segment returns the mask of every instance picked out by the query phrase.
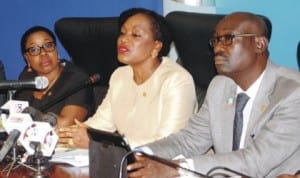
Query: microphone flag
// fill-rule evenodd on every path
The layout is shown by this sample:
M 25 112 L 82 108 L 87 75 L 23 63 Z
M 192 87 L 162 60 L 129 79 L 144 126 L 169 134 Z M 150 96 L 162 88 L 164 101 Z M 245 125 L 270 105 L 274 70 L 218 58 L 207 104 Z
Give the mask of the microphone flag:
M 18 140 L 22 145 L 28 153 L 28 155 L 34 154 L 34 149 L 30 146 L 30 142 L 41 142 L 41 150 L 44 156 L 51 156 L 54 150 L 58 140 L 58 137 L 54 130 L 54 128 L 50 126 L 48 122 L 37 121 L 33 121 L 32 117 L 27 113 L 22 113 L 22 109 L 28 107 L 28 102 L 26 101 L 10 100 L 1 107 L 9 110 L 10 114 L 5 116 L 5 114 L 1 114 L 1 118 L 4 130 L 8 133 L 15 129 L 21 132 L 20 136 Z

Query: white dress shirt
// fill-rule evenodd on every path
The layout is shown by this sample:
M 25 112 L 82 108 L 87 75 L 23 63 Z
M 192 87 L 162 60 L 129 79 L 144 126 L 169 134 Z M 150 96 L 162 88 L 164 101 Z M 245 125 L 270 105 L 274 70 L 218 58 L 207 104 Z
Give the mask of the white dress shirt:
M 248 95 L 249 99 L 243 111 L 243 127 L 240 144 L 239 148 L 244 148 L 246 134 L 248 123 L 250 116 L 254 100 L 260 85 L 264 74 L 264 71 L 255 82 L 249 87 L 247 91 L 243 91 L 238 85 L 237 91 L 237 95 L 240 93 L 244 93 Z

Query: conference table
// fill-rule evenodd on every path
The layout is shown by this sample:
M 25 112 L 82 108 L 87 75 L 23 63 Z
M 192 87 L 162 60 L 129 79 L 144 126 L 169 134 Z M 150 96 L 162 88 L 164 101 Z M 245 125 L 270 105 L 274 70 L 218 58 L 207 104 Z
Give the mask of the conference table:
M 89 168 L 88 166 L 84 167 L 76 167 L 65 164 L 58 164 L 50 163 L 50 164 L 44 171 L 49 174 L 49 178 L 89 178 Z M 3 169 L 7 166 L 1 163 L 0 168 L 0 178 L 31 178 L 30 176 L 32 175 L 33 171 L 30 169 L 20 165 L 16 168 L 12 170 L 11 171 L 8 177 L 6 177 L 8 171 Z

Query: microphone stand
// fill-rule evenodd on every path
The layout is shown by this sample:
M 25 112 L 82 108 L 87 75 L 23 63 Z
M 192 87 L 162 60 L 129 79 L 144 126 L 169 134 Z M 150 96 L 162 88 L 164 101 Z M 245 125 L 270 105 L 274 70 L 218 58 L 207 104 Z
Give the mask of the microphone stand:
M 23 163 L 23 162 L 19 161 L 19 159 L 21 158 L 17 157 L 16 145 L 14 146 L 12 150 L 13 152 L 12 162 L 10 163 L 2 170 L 3 172 L 7 170 L 6 178 L 8 178 L 10 174 L 13 169 L 19 167 L 19 166 L 23 166 L 33 171 L 32 175 L 30 175 L 30 178 L 49 178 L 49 174 L 43 172 L 41 168 L 41 159 L 43 156 L 41 151 L 41 147 L 39 142 L 35 149 L 34 158 L 36 161 L 37 168 L 34 168 L 30 166 Z M 13 166 L 16 165 L 15 167 Z
M 16 165 L 15 168 L 20 167 L 18 166 L 23 166 L 30 169 L 34 171 L 36 171 L 38 170 L 34 168 L 23 163 L 19 160 L 20 158 L 21 157 L 17 156 L 17 145 L 16 143 L 12 149 L 12 162 L 11 162 L 2 170 L 3 172 L 7 170 L 6 178 L 8 178 L 12 170 L 13 168 L 14 170 L 14 165 Z
M 14 146 L 12 151 L 13 153 L 12 162 L 7 165 L 8 167 L 8 171 L 6 175 L 6 177 L 9 177 L 10 173 L 13 168 L 13 166 L 16 164 L 17 160 L 16 156 L 17 158 L 16 153 L 16 146 Z
M 31 178 L 49 178 L 49 174 L 47 172 L 43 172 L 41 166 L 41 160 L 43 157 L 43 155 L 41 149 L 41 143 L 37 142 L 33 142 L 30 144 L 34 146 L 34 151 L 35 151 L 33 156 L 33 160 L 37 161 L 36 162 L 36 167 L 37 167 L 36 171 L 34 171 L 30 177 Z

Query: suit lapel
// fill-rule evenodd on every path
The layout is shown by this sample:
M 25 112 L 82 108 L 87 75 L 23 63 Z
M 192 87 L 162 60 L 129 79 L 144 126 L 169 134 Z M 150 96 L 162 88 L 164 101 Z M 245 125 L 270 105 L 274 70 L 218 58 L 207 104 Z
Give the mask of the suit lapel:
M 248 139 L 254 137 L 255 137 L 257 129 L 258 128 L 260 128 L 260 123 L 263 123 L 262 119 L 264 114 L 268 108 L 270 103 L 270 99 L 272 96 L 272 94 L 276 78 L 276 74 L 274 70 L 274 66 L 269 62 L 268 63 L 262 81 L 253 103 L 248 124 L 247 132 L 246 134 L 245 145 L 247 145 Z
M 233 139 L 233 137 L 232 133 L 233 133 L 233 123 L 235 111 L 236 94 L 237 86 L 236 84 L 229 86 L 229 90 L 225 91 L 224 90 L 223 107 L 225 107 L 221 110 L 225 112 L 223 113 L 219 113 L 222 115 L 219 117 L 223 118 L 220 127 L 223 127 L 223 133 L 227 133 L 228 134 L 224 134 L 224 140 L 228 140 L 227 142 L 223 142 L 224 145 L 223 146 L 224 150 L 232 151 L 232 141 L 229 141 Z M 232 123 L 232 124 L 228 124 L 228 123 Z

